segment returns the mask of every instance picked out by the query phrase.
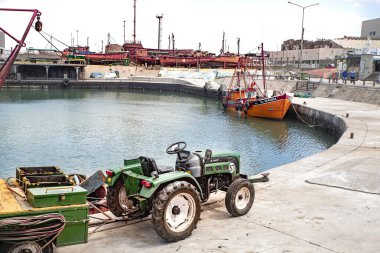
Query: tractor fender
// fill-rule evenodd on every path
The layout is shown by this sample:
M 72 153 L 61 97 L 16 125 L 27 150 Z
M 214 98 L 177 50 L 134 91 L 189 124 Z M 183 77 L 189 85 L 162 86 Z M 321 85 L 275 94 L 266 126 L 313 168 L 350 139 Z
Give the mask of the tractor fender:
M 148 188 L 144 186 L 142 188 L 139 195 L 146 198 L 151 198 L 154 194 L 156 191 L 161 190 L 162 187 L 174 181 L 186 181 L 192 184 L 196 187 L 199 192 L 200 196 L 204 196 L 201 188 L 199 184 L 196 180 L 191 174 L 185 172 L 179 171 L 175 171 L 177 172 L 173 172 L 161 174 L 160 173 L 159 177 L 151 180 L 148 180 L 152 183 L 152 187 Z
M 123 168 L 116 168 L 111 170 L 115 173 L 114 174 L 112 177 L 107 177 L 105 181 L 105 183 L 109 186 L 114 186 L 112 185 L 116 184 L 117 180 L 119 179 L 120 175 L 122 175 L 124 170 L 126 169 Z M 123 180 L 124 182 L 124 177 Z

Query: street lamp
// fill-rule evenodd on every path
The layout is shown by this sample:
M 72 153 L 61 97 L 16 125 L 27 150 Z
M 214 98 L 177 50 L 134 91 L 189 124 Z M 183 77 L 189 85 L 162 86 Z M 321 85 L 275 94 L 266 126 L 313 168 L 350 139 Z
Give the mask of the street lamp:
M 301 72 L 302 69 L 302 61 L 303 45 L 304 29 L 303 24 L 304 26 L 304 13 L 306 8 L 314 6 L 319 5 L 319 3 L 312 4 L 307 6 L 302 6 L 298 4 L 288 1 L 289 4 L 292 4 L 301 8 L 302 8 L 303 13 L 302 14 L 302 25 L 301 42 L 300 58 L 299 61 L 300 61 L 299 66 Z

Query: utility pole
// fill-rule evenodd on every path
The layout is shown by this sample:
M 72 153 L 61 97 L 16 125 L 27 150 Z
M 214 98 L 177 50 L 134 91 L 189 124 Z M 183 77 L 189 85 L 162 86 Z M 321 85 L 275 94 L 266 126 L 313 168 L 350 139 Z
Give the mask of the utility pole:
M 159 15 L 156 15 L 156 17 L 158 20 L 158 49 L 160 49 L 161 43 L 161 38 L 162 26 L 161 19 L 163 18 L 163 14 Z
M 300 72 L 302 71 L 302 67 L 303 51 L 304 32 L 304 13 L 306 8 L 314 6 L 319 5 L 319 3 L 312 4 L 307 6 L 302 6 L 298 4 L 288 1 L 289 4 L 292 4 L 301 8 L 302 8 L 302 24 L 301 41 L 301 46 L 299 62 L 299 66 Z
M 79 46 L 78 37 L 78 30 L 76 30 L 77 36 L 77 48 Z
M 240 38 L 237 38 L 237 43 L 238 55 L 240 55 Z
M 172 44 L 173 52 L 174 54 L 175 46 L 175 40 L 174 33 L 172 33 Z
M 134 44 L 136 44 L 136 0 L 134 0 L 134 7 L 133 5 L 134 9 L 134 21 L 133 19 L 134 27 L 134 31 L 133 36 L 134 40 Z
M 168 46 L 169 51 L 171 47 L 171 37 L 169 33 L 168 39 L 168 43 L 169 41 Z
M 124 45 L 126 43 L 125 34 L 125 25 L 126 21 L 124 19 L 123 23 L 124 37 L 123 35 L 124 41 Z
M 101 46 L 102 44 L 101 49 L 101 53 L 103 53 L 103 49 L 104 45 L 103 44 L 103 40 L 101 40 Z
M 87 37 L 87 47 L 89 47 L 89 37 Z
M 221 54 L 224 54 L 225 48 L 225 33 L 223 30 L 223 34 L 222 45 Z

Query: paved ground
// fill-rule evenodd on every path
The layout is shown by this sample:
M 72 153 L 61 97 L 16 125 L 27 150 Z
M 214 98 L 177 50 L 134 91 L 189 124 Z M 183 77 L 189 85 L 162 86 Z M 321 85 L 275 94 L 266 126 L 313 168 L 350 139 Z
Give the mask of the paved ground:
M 321 98 L 307 99 L 295 99 L 295 103 L 301 103 L 306 100 L 308 106 L 337 115 L 351 114 L 349 118 L 345 118 L 348 128 L 338 143 L 326 151 L 271 170 L 270 182 L 256 185 L 256 199 L 253 207 L 246 217 L 233 218 L 228 214 L 224 206 L 222 193 L 211 198 L 208 205 L 204 206 L 198 227 L 188 239 L 175 243 L 166 243 L 157 236 L 152 227 L 150 221 L 144 221 L 134 224 L 91 234 L 87 244 L 58 248 L 57 253 L 79 252 L 83 253 L 114 252 L 314 252 L 380 252 L 380 110 L 379 106 Z M 350 132 L 354 133 L 354 138 L 350 139 Z M 98 231 L 110 228 L 102 227 Z

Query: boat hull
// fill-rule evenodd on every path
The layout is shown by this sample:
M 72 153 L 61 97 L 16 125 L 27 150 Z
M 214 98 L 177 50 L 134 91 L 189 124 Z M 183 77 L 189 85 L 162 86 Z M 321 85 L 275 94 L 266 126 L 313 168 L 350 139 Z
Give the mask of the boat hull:
M 186 67 L 196 67 L 199 65 L 203 65 L 208 63 L 212 58 L 208 57 L 174 57 L 162 56 L 164 57 L 160 57 L 160 63 L 162 66 L 169 67 L 181 66 Z
M 249 109 L 246 110 L 247 116 L 273 119 L 282 120 L 285 116 L 292 102 L 291 101 L 292 98 L 286 94 L 282 95 L 263 99 L 256 99 L 249 102 Z

